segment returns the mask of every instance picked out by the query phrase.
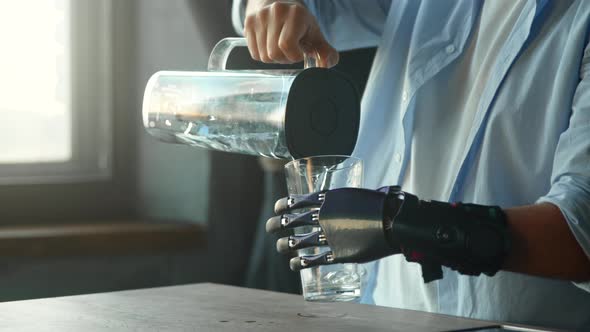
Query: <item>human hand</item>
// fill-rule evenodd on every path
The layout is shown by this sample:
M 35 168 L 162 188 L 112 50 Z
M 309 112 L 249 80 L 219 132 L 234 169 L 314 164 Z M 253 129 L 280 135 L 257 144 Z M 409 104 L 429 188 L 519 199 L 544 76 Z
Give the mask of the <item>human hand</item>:
M 245 20 L 244 34 L 248 43 L 248 48 L 253 59 L 268 63 L 277 63 L 286 64 L 299 62 L 303 60 L 305 54 L 315 57 L 318 66 L 328 68 L 337 64 L 339 59 L 338 53 L 325 39 L 315 18 L 303 4 L 297 1 L 260 1 L 250 0 Z

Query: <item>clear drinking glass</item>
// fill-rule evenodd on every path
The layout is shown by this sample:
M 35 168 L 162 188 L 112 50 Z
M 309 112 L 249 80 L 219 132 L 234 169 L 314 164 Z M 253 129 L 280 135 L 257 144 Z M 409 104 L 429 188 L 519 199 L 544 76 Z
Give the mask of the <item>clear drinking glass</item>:
M 315 156 L 292 161 L 285 165 L 287 184 L 289 194 L 305 194 L 318 191 L 346 187 L 362 187 L 362 163 L 360 159 L 348 156 Z M 361 297 L 361 270 L 357 264 L 333 264 L 305 269 L 300 272 L 304 299 L 310 301 L 354 301 Z M 313 255 L 325 252 L 330 249 L 324 247 L 299 250 L 298 255 Z M 318 227 L 303 227 L 296 230 L 295 234 L 300 234 L 318 231 Z

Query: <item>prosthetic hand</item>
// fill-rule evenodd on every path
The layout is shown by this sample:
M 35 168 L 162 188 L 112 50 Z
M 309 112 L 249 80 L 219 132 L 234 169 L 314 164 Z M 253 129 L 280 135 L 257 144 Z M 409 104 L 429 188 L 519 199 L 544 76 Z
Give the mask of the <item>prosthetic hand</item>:
M 401 187 L 393 186 L 375 190 L 344 188 L 303 195 L 293 195 L 276 201 L 275 212 L 280 215 L 267 220 L 266 231 L 272 233 L 304 226 L 312 226 L 320 230 L 309 233 L 281 238 L 277 241 L 277 251 L 284 253 L 292 253 L 300 249 L 326 245 L 330 250 L 319 255 L 295 257 L 290 262 L 291 269 L 295 271 L 313 266 L 346 262 L 362 263 L 400 253 L 410 262 L 417 262 L 422 266 L 423 278 L 425 282 L 442 278 L 442 264 L 463 274 L 476 275 L 483 273 L 492 276 L 500 269 L 509 250 L 509 238 L 505 215 L 500 207 L 418 200 L 417 196 L 401 191 Z

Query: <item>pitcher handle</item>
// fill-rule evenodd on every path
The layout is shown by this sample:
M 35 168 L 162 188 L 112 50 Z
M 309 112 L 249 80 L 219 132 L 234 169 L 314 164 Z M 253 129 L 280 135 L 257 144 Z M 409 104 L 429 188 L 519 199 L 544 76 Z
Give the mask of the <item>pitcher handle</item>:
M 211 53 L 208 64 L 208 71 L 225 71 L 227 60 L 232 50 L 236 47 L 247 47 L 247 42 L 245 38 L 233 37 L 228 38 L 224 38 L 216 44 Z M 316 51 L 315 54 L 304 53 L 304 69 L 316 67 L 319 57 Z

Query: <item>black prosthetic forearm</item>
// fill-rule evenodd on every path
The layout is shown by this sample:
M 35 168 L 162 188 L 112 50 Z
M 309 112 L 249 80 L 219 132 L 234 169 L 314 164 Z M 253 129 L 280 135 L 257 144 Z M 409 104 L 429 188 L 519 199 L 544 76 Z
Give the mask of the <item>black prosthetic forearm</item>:
M 484 274 L 492 276 L 501 268 L 510 246 L 506 218 L 502 210 L 496 206 L 486 206 L 473 204 L 451 203 L 432 201 L 422 201 L 415 196 L 401 191 L 400 187 L 391 187 L 387 189 L 388 197 L 384 225 L 386 236 L 392 247 L 399 247 L 408 261 L 420 263 L 423 270 L 423 277 L 425 282 L 442 278 L 442 264 L 463 274 L 474 275 Z

